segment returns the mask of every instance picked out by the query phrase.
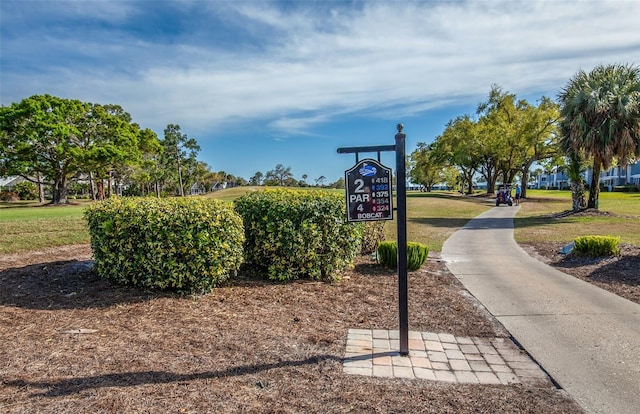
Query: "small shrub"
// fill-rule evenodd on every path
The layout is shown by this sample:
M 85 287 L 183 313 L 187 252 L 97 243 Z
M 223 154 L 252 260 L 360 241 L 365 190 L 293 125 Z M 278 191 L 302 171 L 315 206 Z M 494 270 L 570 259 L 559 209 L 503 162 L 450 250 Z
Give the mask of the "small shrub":
M 385 241 L 378 244 L 377 254 L 377 258 L 378 262 L 392 268 L 397 268 L 397 243 L 394 241 Z
M 154 289 L 169 289 L 192 293 L 206 292 L 225 280 L 238 269 L 242 262 L 242 247 L 244 236 L 241 219 L 231 207 L 218 200 L 208 200 L 189 198 L 112 198 L 93 204 L 84 211 L 88 222 L 96 270 L 100 276 L 122 284 Z
M 27 181 L 22 182 L 18 183 L 13 187 L 13 191 L 17 193 L 19 198 L 22 200 L 33 200 L 38 199 L 38 189 L 37 185 L 31 182 Z
M 0 191 L 0 201 L 7 202 L 12 202 L 19 201 L 19 197 L 17 193 L 10 191 Z
M 614 186 L 613 188 L 613 192 L 638 192 L 638 187 L 632 184 L 626 184 L 628 185 L 618 186 Z
M 414 242 L 407 242 L 407 263 L 409 271 L 414 271 L 420 269 L 427 259 L 428 255 L 428 250 L 427 246 L 420 243 Z
M 320 280 L 335 280 L 339 278 L 338 272 L 351 263 L 359 251 L 362 235 L 362 224 L 347 222 L 344 199 L 341 194 L 325 191 L 316 191 L 269 189 L 245 194 L 234 202 L 236 210 L 243 218 L 245 233 L 245 255 L 247 264 L 257 269 L 266 271 L 268 279 L 285 281 L 305 277 Z
M 414 271 L 420 269 L 427 259 L 428 255 L 428 248 L 423 244 L 415 242 L 407 242 L 407 267 L 409 271 Z M 397 268 L 397 258 L 398 254 L 397 247 L 397 242 L 393 241 L 386 241 L 379 244 L 377 252 L 378 262 L 392 268 Z
M 386 221 L 370 221 L 364 223 L 362 241 L 360 253 L 364 255 L 374 253 L 379 245 L 385 238 L 384 228 Z
M 576 238 L 574 242 L 574 248 L 573 252 L 578 255 L 593 257 L 612 256 L 617 255 L 621 252 L 619 248 L 620 237 L 604 236 L 585 236 Z

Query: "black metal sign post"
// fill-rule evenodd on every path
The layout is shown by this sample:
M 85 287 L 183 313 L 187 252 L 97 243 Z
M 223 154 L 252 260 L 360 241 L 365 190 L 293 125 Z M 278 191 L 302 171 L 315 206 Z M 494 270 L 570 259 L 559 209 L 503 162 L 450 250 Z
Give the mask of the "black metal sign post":
M 396 148 L 396 183 L 397 213 L 398 275 L 399 312 L 400 338 L 400 354 L 405 356 L 409 354 L 408 345 L 408 288 L 407 265 L 407 226 L 406 203 L 406 165 L 405 148 L 406 134 L 402 132 L 403 128 L 403 124 L 398 124 L 397 128 L 398 132 L 395 136 Z
M 389 220 L 393 218 L 392 214 L 391 199 L 387 199 L 384 193 L 384 177 L 390 177 L 391 171 L 379 163 L 380 151 L 396 151 L 396 177 L 398 261 L 399 335 L 400 355 L 407 356 L 409 352 L 408 345 L 408 298 L 406 208 L 406 134 L 402 132 L 404 127 L 401 123 L 397 127 L 398 132 L 395 136 L 395 145 L 355 147 L 338 148 L 337 152 L 341 154 L 348 153 L 356 153 L 356 165 L 345 172 L 345 182 L 347 189 L 347 197 L 348 217 L 349 221 L 364 221 Z M 359 153 L 378 152 L 378 162 L 370 159 L 359 161 Z M 391 183 L 389 179 L 389 198 L 391 195 Z M 377 193 L 365 197 L 368 191 Z M 367 189 L 367 184 L 375 189 Z M 349 212 L 354 208 L 353 215 Z M 385 206 L 389 207 L 388 214 Z M 371 204 L 372 199 L 377 201 Z

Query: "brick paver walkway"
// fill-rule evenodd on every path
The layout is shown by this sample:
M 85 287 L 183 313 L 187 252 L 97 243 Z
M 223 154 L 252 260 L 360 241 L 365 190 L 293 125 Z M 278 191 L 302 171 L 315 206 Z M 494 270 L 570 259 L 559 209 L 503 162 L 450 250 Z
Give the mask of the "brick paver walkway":
M 528 355 L 521 350 L 508 338 L 457 337 L 450 334 L 409 331 L 409 356 L 399 356 L 399 332 L 395 330 L 379 330 L 349 329 L 343 368 L 345 373 L 368 376 L 434 380 L 456 383 L 495 384 L 532 383 L 549 382 L 548 376 Z

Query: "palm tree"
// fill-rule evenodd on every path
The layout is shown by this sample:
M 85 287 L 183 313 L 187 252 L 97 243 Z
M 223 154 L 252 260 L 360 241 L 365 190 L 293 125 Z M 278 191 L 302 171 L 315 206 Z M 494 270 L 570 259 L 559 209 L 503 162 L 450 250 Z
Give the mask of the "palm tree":
M 573 151 L 568 151 L 568 160 L 567 173 L 570 183 L 570 187 L 572 195 L 572 207 L 574 212 L 584 209 L 587 206 L 585 198 L 585 187 L 582 175 L 585 171 L 583 155 L 579 152 Z
M 593 173 L 589 191 L 588 208 L 598 208 L 600 172 L 602 168 L 608 169 L 615 158 L 624 164 L 633 156 L 640 156 L 640 67 L 628 65 L 599 65 L 588 73 L 581 70 L 573 77 L 559 95 L 562 119 L 560 124 L 562 135 L 561 146 L 566 153 L 584 151 L 585 156 L 593 159 Z

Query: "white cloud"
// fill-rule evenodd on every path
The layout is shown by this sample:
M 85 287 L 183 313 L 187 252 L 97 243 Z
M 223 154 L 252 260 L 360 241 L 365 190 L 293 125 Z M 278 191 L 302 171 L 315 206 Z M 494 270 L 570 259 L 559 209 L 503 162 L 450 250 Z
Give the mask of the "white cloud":
M 342 8 L 340 3 L 329 3 L 321 10 L 313 9 L 318 5 L 301 3 L 286 12 L 271 3 L 255 2 L 224 3 L 224 10 L 209 5 L 211 14 L 229 16 L 230 25 L 246 27 L 250 38 L 238 47 L 221 48 L 204 42 L 163 44 L 114 32 L 113 38 L 51 40 L 65 43 L 61 48 L 99 60 L 105 56 L 123 71 L 70 65 L 64 68 L 42 69 L 37 78 L 16 73 L 2 73 L 2 99 L 20 100 L 26 91 L 74 97 L 95 102 L 118 103 L 131 113 L 137 122 L 159 129 L 170 120 L 201 130 L 225 127 L 236 121 L 263 120 L 270 128 L 299 133 L 334 116 L 365 111 L 391 117 L 454 103 L 453 99 L 483 99 L 493 82 L 518 95 L 534 93 L 554 94 L 580 68 L 588 69 L 598 63 L 639 63 L 640 47 L 637 25 L 640 1 L 473 1 L 465 2 L 370 2 L 351 8 Z M 93 8 L 76 8 L 73 13 L 103 13 L 114 22 L 132 13 L 132 3 L 97 2 Z M 197 7 L 199 3 L 184 2 L 183 6 Z

